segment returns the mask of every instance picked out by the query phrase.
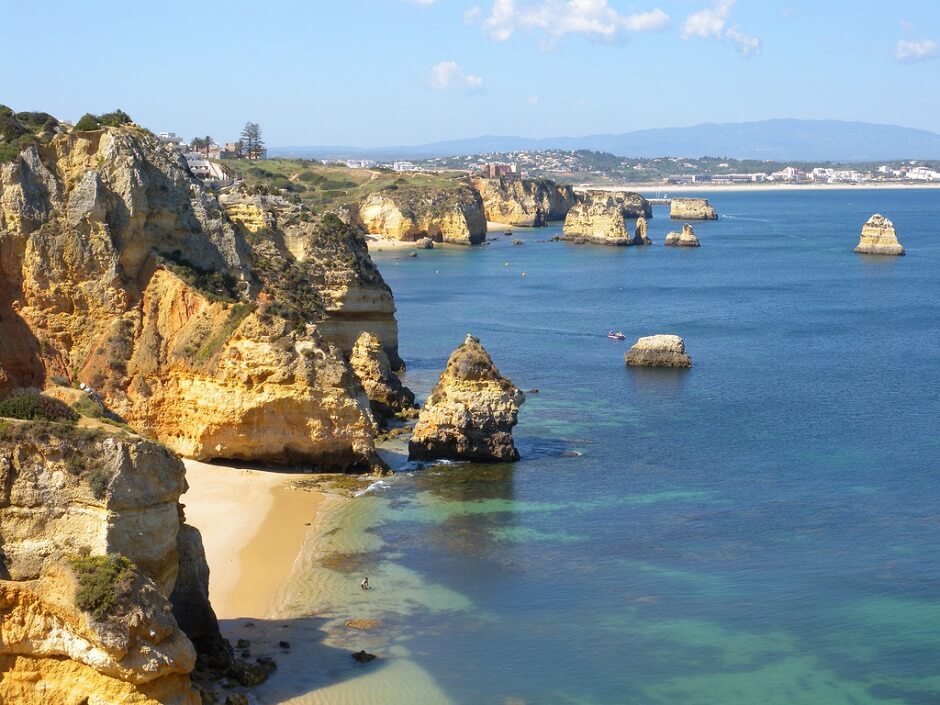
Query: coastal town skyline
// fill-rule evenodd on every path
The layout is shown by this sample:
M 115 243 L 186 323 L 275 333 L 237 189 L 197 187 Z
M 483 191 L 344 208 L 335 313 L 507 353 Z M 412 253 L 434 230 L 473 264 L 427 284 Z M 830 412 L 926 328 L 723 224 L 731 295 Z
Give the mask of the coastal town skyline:
M 341 5 L 288 3 L 261 9 L 237 2 L 224 13 L 209 7 L 170 3 L 159 8 L 123 7 L 100 1 L 80 7 L 54 2 L 51 9 L 62 21 L 43 27 L 48 36 L 41 53 L 30 47 L 30 33 L 14 34 L 1 50 L 11 62 L 16 56 L 31 55 L 30 68 L 7 77 L 4 101 L 16 110 L 46 109 L 75 121 L 84 113 L 124 108 L 143 124 L 184 134 L 236 134 L 247 117 L 265 125 L 268 145 L 344 144 L 368 147 L 419 143 L 484 134 L 516 134 L 528 137 L 622 132 L 657 127 L 784 118 L 857 120 L 937 131 L 940 96 L 935 89 L 939 9 L 925 0 L 898 7 L 875 3 L 832 3 L 662 0 L 635 4 L 610 0 L 559 2 L 549 0 L 364 0 Z M 88 82 L 84 62 L 76 61 L 70 36 L 96 34 L 106 31 L 110 55 L 129 57 L 126 61 L 107 61 L 109 81 Z M 15 26 L 35 26 L 50 9 L 20 4 L 9 9 Z M 59 91 L 51 97 L 40 93 L 36 75 L 59 75 Z M 134 39 L 142 25 L 157 39 L 142 45 Z

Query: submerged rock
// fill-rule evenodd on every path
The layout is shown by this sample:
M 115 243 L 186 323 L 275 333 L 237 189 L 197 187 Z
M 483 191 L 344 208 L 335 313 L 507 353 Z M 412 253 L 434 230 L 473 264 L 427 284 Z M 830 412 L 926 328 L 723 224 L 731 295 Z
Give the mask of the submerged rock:
M 352 654 L 353 659 L 360 663 L 367 663 L 372 661 L 378 658 L 373 654 L 369 653 L 363 650 Z
M 854 248 L 854 252 L 866 254 L 901 256 L 905 255 L 905 250 L 898 241 L 892 221 L 879 214 L 873 214 L 863 226 L 858 245 Z
M 712 207 L 707 199 L 701 198 L 673 198 L 671 202 L 670 211 L 670 218 L 681 220 L 713 220 L 718 218 L 717 211 Z
M 680 336 L 668 334 L 659 334 L 640 338 L 625 355 L 626 366 L 658 367 L 675 368 L 687 368 L 692 366 L 692 361 L 685 348 L 684 341 Z
M 468 335 L 465 340 L 452 354 L 438 382 L 420 413 L 409 447 L 409 459 L 417 460 L 452 459 L 484 462 L 517 460 L 519 455 L 512 438 L 512 428 L 516 425 L 519 407 L 525 401 L 525 394 L 500 374 L 478 339 Z
M 683 227 L 681 233 L 673 232 L 668 233 L 664 241 L 664 246 L 693 247 L 699 247 L 700 243 L 694 233 L 692 226 L 687 223 Z

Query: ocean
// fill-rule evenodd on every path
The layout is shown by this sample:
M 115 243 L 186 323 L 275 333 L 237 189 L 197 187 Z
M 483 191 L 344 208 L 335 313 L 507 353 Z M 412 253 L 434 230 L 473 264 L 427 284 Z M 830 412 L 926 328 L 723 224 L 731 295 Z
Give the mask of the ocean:
M 665 232 L 682 227 L 655 206 L 649 247 L 609 248 L 549 241 L 561 226 L 491 234 L 487 247 L 375 252 L 374 258 L 395 294 L 407 383 L 423 398 L 431 390 L 448 356 L 468 332 L 479 337 L 501 371 L 529 393 L 515 435 L 523 460 L 513 464 L 408 466 L 335 512 L 328 529 L 310 538 L 266 634 L 287 626 L 294 644 L 276 676 L 257 691 L 262 702 L 405 705 L 929 705 L 940 699 L 940 190 L 840 190 L 708 193 L 722 219 L 694 224 L 700 249 L 663 248 Z M 681 334 L 695 365 L 689 370 L 626 369 L 623 355 L 635 338 L 658 333 Z M 892 219 L 908 256 L 880 258 L 853 254 L 861 226 L 876 211 Z M 381 657 L 358 665 L 348 655 L 363 648 Z M 346 627 L 346 620 L 375 620 L 368 630 Z M 605 338 L 610 328 L 624 331 L 626 344 Z M 362 592 L 358 582 L 367 574 L 374 589 Z

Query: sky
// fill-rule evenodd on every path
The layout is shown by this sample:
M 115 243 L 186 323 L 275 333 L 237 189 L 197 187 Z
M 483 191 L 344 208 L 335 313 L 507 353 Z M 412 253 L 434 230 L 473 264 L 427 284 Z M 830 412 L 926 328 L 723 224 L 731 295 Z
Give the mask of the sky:
M 220 142 L 236 139 L 246 120 L 260 123 L 268 146 L 346 145 L 367 147 L 415 144 L 482 135 L 545 137 L 628 132 L 636 129 L 780 118 L 842 119 L 902 125 L 940 132 L 940 3 L 936 0 L 423 0 L 292 0 L 155 3 L 45 0 L 41 2 L 0 1 L 6 33 L 0 45 L 0 102 L 18 110 L 42 110 L 65 120 L 121 108 L 150 130 L 175 132 L 187 139 L 208 134 Z

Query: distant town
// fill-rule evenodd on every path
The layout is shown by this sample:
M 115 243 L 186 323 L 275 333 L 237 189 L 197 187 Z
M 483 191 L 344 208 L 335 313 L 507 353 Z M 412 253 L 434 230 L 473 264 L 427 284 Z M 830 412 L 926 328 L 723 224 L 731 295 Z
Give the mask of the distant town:
M 891 182 L 917 184 L 940 183 L 940 161 L 908 160 L 880 163 L 789 163 L 709 157 L 698 158 L 664 157 L 648 159 L 618 157 L 609 153 L 589 151 L 536 150 L 444 157 L 412 161 L 399 160 L 345 159 L 322 160 L 324 164 L 344 166 L 351 169 L 377 169 L 398 172 L 447 172 L 460 171 L 491 178 L 551 178 L 589 185 L 634 184 L 661 185 L 739 185 L 769 183 L 800 184 L 870 184 Z M 225 160 L 267 159 L 267 150 L 260 136 L 260 126 L 248 122 L 240 140 L 219 145 L 210 137 L 196 138 L 187 143 L 173 132 L 161 132 L 158 139 L 182 152 L 193 175 L 208 183 L 226 185 L 236 179 L 236 171 L 224 164 Z

